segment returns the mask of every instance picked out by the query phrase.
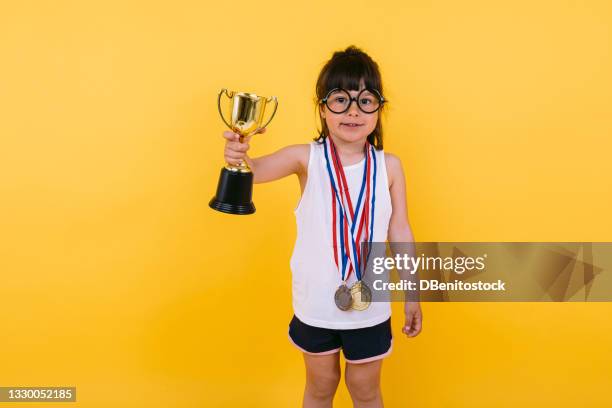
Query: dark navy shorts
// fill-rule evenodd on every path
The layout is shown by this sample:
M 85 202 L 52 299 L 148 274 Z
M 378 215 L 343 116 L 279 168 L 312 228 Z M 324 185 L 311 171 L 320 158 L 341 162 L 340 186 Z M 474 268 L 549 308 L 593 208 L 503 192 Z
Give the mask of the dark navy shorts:
M 352 363 L 363 363 L 383 358 L 390 354 L 392 349 L 392 343 L 391 318 L 379 324 L 369 327 L 353 329 L 332 329 L 316 327 L 305 324 L 294 315 L 289 325 L 289 338 L 294 345 L 305 353 L 317 355 L 333 354 L 342 349 L 346 361 Z

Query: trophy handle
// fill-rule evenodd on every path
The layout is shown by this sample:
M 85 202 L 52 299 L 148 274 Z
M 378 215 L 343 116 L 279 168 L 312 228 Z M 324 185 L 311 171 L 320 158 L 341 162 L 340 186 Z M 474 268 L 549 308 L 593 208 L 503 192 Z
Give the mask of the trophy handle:
M 266 125 L 261 126 L 261 128 L 265 128 L 272 120 L 274 117 L 277 110 L 278 105 L 278 101 L 276 96 L 272 96 L 267 99 L 266 98 L 266 103 L 268 103 L 272 101 L 274 101 L 275 105 L 274 110 L 272 113 L 271 117 L 269 119 L 265 124 Z
M 234 92 L 231 92 L 231 95 L 229 94 L 227 89 L 223 88 L 219 93 L 218 96 L 218 107 L 219 113 L 223 121 L 228 127 L 228 128 L 232 129 L 232 127 L 226 120 L 222 112 L 221 105 L 221 98 L 223 94 L 224 93 L 225 93 L 227 97 L 231 99 L 233 95 Z

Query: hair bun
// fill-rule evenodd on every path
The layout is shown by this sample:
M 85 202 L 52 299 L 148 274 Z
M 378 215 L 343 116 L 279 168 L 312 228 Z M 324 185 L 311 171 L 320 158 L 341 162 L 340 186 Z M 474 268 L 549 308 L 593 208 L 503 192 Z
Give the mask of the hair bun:
M 344 51 L 345 54 L 350 55 L 359 55 L 364 53 L 361 49 L 353 45 L 349 45 Z

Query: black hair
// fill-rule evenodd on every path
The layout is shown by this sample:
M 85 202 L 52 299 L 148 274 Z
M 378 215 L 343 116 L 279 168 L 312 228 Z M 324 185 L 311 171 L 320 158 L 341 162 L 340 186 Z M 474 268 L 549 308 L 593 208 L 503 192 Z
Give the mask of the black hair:
M 319 114 L 320 102 L 327 94 L 331 90 L 335 88 L 343 88 L 349 90 L 359 90 L 361 81 L 363 80 L 366 88 L 374 89 L 384 96 L 381 75 L 377 64 L 367 53 L 352 45 L 343 50 L 334 52 L 333 56 L 323 67 L 318 77 L 316 85 L 316 109 L 321 122 L 321 130 L 318 137 L 314 138 L 316 142 L 323 143 L 329 132 L 326 122 Z M 380 114 L 375 128 L 372 133 L 366 139 L 378 150 L 383 149 L 383 134 Z M 382 104 L 380 111 L 381 113 L 385 104 Z

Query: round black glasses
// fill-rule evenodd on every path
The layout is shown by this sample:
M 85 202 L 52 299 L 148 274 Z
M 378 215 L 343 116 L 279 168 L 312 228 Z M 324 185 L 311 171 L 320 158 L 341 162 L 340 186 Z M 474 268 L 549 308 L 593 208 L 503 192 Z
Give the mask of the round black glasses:
M 351 97 L 348 91 L 342 88 L 335 88 L 328 92 L 328 93 L 320 102 L 325 104 L 331 112 L 338 114 L 344 113 L 348 111 L 353 101 L 355 102 L 360 110 L 365 113 L 370 114 L 375 112 L 381 108 L 385 101 L 385 100 L 376 89 L 364 89 L 355 97 Z

